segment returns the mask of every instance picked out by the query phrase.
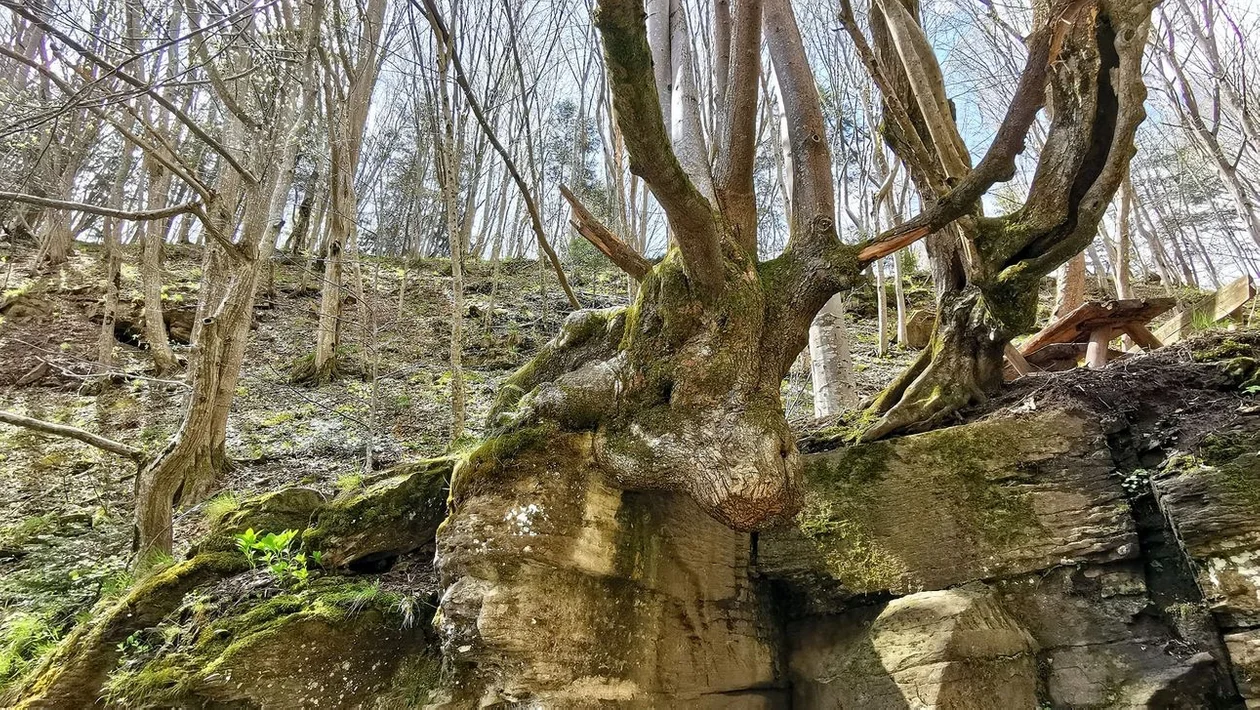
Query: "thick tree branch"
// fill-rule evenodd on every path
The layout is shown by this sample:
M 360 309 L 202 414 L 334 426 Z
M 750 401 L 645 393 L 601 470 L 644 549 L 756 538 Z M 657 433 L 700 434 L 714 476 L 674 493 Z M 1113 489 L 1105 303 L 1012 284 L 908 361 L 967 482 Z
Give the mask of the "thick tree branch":
M 757 218 L 753 175 L 756 152 L 756 132 L 759 85 L 757 81 L 739 80 L 723 88 L 717 159 L 714 173 L 716 193 L 722 213 L 736 240 L 744 249 L 755 256 L 757 251 Z M 759 76 L 762 15 L 762 0 L 736 0 L 734 37 L 728 41 L 729 66 L 720 66 L 716 69 L 727 76 L 744 78 Z
M 1015 172 L 1015 160 L 1025 149 L 1027 135 L 1045 101 L 1045 92 L 1051 63 L 1057 55 L 1064 33 L 1090 0 L 1075 0 L 1064 5 L 1045 29 L 1040 30 L 1030 37 L 1028 58 L 1010 105 L 995 138 L 981 161 L 949 191 L 919 215 L 882 233 L 862 247 L 863 262 L 873 261 L 942 228 L 975 209 L 980 199 L 993 184 L 1011 179 Z
M 199 201 L 192 201 L 157 210 L 137 211 L 126 211 L 80 202 L 52 199 L 30 194 L 0 191 L 0 201 L 12 201 L 38 205 L 45 207 L 75 211 L 123 220 L 136 221 L 143 221 L 163 219 L 186 213 L 196 213 L 201 204 Z
M 834 193 L 831 157 L 825 134 L 825 125 L 815 78 L 808 60 L 790 0 L 765 0 L 764 9 L 766 36 L 787 119 L 792 162 L 791 231 L 788 250 L 803 241 L 814 243 L 836 239 Z
M 0 409 L 0 422 L 29 429 L 47 434 L 74 439 L 111 453 L 130 459 L 138 464 L 143 464 L 147 458 L 146 454 L 141 450 L 76 427 L 49 422 L 6 411 Z
M 947 189 L 943 172 L 938 162 L 919 136 L 907 107 L 889 79 L 881 69 L 875 53 L 859 28 L 849 0 L 840 0 L 840 22 L 850 37 L 861 61 L 872 80 L 880 91 L 887 112 L 896 125 L 898 134 L 904 136 L 908 154 L 901 157 L 915 173 L 921 175 L 927 186 L 937 195 L 944 194 Z
M 566 186 L 560 185 L 560 191 L 569 204 L 573 214 L 573 218 L 570 223 L 579 234 L 586 239 L 617 266 L 637 281 L 641 281 L 652 269 L 652 264 L 617 237 L 614 233 L 595 218 Z
M 575 309 L 580 309 L 581 305 L 571 288 L 558 257 L 545 235 L 540 214 L 533 196 L 510 154 L 499 140 L 465 74 L 459 54 L 455 49 L 454 39 L 441 17 L 433 0 L 422 0 L 421 11 L 429 20 L 438 39 L 447 50 L 455 70 L 455 77 L 476 119 L 490 142 L 503 161 L 526 204 L 532 227 L 540 248 L 545 253 L 570 304 Z M 417 4 L 416 0 L 412 0 L 413 5 Z
M 690 180 L 670 146 L 669 135 L 660 112 L 651 53 L 647 39 L 644 11 L 640 0 L 601 0 L 597 8 L 596 25 L 601 35 L 617 121 L 630 157 L 630 169 L 647 183 L 664 209 L 681 252 L 687 273 L 704 293 L 715 294 L 722 288 L 723 268 L 719 234 L 711 205 Z

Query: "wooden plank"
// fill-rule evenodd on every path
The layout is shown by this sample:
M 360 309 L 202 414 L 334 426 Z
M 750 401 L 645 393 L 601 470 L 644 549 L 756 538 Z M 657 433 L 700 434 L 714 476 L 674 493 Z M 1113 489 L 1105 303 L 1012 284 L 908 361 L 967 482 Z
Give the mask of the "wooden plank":
M 1125 324 L 1122 329 L 1135 343 L 1147 351 L 1159 348 L 1163 345 L 1160 340 L 1143 324 L 1134 322 Z
M 1219 290 L 1191 309 L 1185 309 L 1175 315 L 1166 323 L 1154 331 L 1154 336 L 1164 344 L 1172 344 L 1184 338 L 1192 329 L 1196 319 L 1210 318 L 1213 323 L 1220 321 L 1239 308 L 1254 296 L 1256 292 L 1249 276 L 1244 275 Z
M 1086 302 L 1065 316 L 1052 322 L 1020 345 L 1019 350 L 1025 356 L 1048 345 L 1066 342 L 1073 342 L 1077 337 L 1079 324 L 1085 320 L 1105 316 L 1106 312 L 1102 305 L 1097 302 Z
M 1018 349 L 1008 342 L 1005 347 L 1005 355 L 1007 360 L 1018 375 L 1023 376 L 1031 373 L 1031 366 Z
M 1091 332 L 1086 353 L 1086 366 L 1091 369 L 1100 369 L 1106 366 L 1108 359 L 1108 345 L 1112 337 L 1112 328 L 1108 326 L 1101 326 Z

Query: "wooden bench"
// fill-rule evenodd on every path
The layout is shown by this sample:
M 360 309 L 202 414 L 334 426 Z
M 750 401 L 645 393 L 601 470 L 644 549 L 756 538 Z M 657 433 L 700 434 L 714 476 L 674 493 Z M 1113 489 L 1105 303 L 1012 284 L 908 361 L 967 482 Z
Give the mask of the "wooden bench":
M 1008 346 L 1006 354 L 1014 374 L 1021 375 L 1033 370 L 1054 371 L 1074 366 L 1082 355 L 1088 367 L 1096 369 L 1105 366 L 1108 361 L 1123 354 L 1109 349 L 1108 344 L 1116 335 L 1125 334 L 1145 350 L 1157 348 L 1162 344 L 1159 338 L 1148 329 L 1147 323 L 1171 309 L 1176 301 L 1170 298 L 1153 298 L 1086 302 L 1065 316 L 1053 321 L 1018 347 Z

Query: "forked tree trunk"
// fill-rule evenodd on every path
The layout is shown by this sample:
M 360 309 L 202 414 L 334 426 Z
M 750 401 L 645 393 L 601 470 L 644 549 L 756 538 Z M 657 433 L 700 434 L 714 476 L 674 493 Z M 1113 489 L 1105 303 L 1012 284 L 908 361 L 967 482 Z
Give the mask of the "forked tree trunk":
M 1009 339 L 1034 327 L 1039 279 L 1089 246 L 1133 153 L 1133 137 L 1145 114 L 1141 63 L 1151 10 L 1149 0 L 1099 0 L 1095 10 L 1082 11 L 1081 3 L 1051 2 L 1028 43 L 1028 64 L 994 145 L 1002 144 L 1010 120 L 1030 121 L 1046 98 L 1053 119 L 1026 202 L 1020 209 L 998 217 L 985 216 L 978 201 L 969 205 L 954 226 L 928 242 L 939 298 L 936 334 L 914 366 L 882 393 L 869 411 L 864 440 L 935 423 L 973 402 L 981 401 L 1001 383 L 1002 353 Z M 880 54 L 865 49 L 864 61 L 881 86 L 887 86 L 885 110 L 889 142 L 910 170 L 925 202 L 940 201 L 949 179 L 967 181 L 994 170 L 1012 177 L 1014 164 L 990 165 L 988 155 L 973 169 L 961 172 L 954 155 L 957 133 L 947 130 L 953 116 L 939 102 L 941 89 L 920 64 L 936 62 L 931 52 L 908 52 L 907 48 L 921 46 L 922 33 L 908 0 L 883 0 L 872 24 Z M 857 29 L 847 0 L 841 2 L 847 31 L 863 47 L 866 41 Z
M 137 565 L 142 568 L 155 562 L 155 555 L 168 554 L 172 547 L 172 508 L 202 500 L 214 489 L 221 472 L 231 465 L 225 449 L 227 417 L 239 378 L 251 324 L 254 300 L 264 255 L 258 252 L 261 233 L 266 230 L 269 203 L 255 194 L 247 194 L 242 233 L 246 245 L 254 243 L 248 256 L 230 255 L 217 246 L 207 245 L 203 269 L 204 278 L 198 316 L 200 320 L 190 371 L 191 392 L 181 426 L 166 449 L 138 475 L 136 493 L 136 541 Z

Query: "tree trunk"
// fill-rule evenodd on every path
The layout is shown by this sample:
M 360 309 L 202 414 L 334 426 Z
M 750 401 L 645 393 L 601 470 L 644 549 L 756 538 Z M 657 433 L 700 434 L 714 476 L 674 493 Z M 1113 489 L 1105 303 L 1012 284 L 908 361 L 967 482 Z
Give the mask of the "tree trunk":
M 844 294 L 837 294 L 830 299 L 816 317 L 809 331 L 809 347 L 813 388 L 814 413 L 817 418 L 827 417 L 854 408 L 857 404 L 856 386 L 844 315 Z
M 163 276 L 162 271 L 162 262 L 167 225 L 166 221 L 153 220 L 145 223 L 140 258 L 140 268 L 144 299 L 144 332 L 154 364 L 155 373 L 160 376 L 177 368 L 177 362 L 171 349 L 164 320 L 162 297 Z M 149 178 L 148 205 L 153 208 L 165 206 L 170 183 L 170 174 L 159 166 L 155 164 L 149 166 Z
M 1051 319 L 1062 318 L 1085 302 L 1086 280 L 1086 257 L 1084 252 L 1073 257 L 1064 265 L 1056 282 L 1056 293 L 1055 308 Z

